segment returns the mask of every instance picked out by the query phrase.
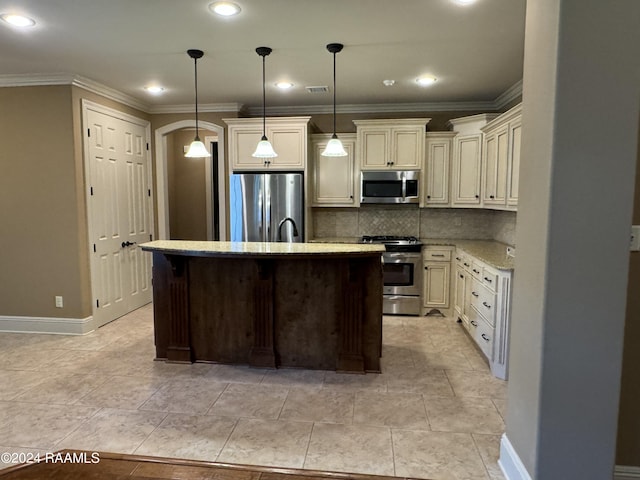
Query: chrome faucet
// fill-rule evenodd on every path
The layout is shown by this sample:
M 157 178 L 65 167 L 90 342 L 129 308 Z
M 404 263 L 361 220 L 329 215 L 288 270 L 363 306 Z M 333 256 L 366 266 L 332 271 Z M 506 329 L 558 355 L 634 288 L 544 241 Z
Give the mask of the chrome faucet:
M 298 238 L 299 234 L 295 221 L 290 217 L 285 217 L 279 222 L 278 226 L 277 237 L 277 241 L 280 242 L 282 241 L 281 229 L 284 224 L 289 221 L 292 224 L 293 228 L 293 236 Z

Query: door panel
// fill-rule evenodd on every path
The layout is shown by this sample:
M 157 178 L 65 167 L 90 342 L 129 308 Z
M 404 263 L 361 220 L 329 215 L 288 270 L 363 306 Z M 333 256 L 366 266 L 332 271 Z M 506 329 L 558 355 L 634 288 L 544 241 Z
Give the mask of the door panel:
M 142 251 L 136 246 L 150 239 L 151 223 L 150 213 L 149 162 L 146 150 L 146 131 L 145 127 L 87 108 L 86 112 L 89 174 L 88 179 L 90 190 L 88 210 L 92 251 L 91 267 L 92 287 L 94 299 L 94 318 L 97 324 L 101 325 L 117 318 L 151 301 L 151 255 Z

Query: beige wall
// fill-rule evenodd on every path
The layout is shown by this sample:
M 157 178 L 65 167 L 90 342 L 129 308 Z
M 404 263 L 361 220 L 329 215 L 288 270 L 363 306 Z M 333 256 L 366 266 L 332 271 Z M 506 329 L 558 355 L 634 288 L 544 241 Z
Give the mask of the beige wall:
M 629 272 L 623 357 L 622 380 L 618 428 L 616 464 L 623 465 L 640 467 L 640 324 L 640 296 L 638 292 L 640 288 L 640 252 L 632 252 L 630 255 Z M 640 130 L 638 140 L 639 146 L 636 173 L 633 224 L 640 225 Z
M 177 131 L 167 136 L 167 153 L 170 231 L 170 238 L 182 240 L 207 240 L 206 195 L 205 158 L 185 158 L 184 153 L 184 146 L 189 145 L 194 138 L 195 132 L 192 128 Z M 205 136 L 213 133 L 200 129 L 199 136 L 204 140 Z
M 40 87 L 0 88 L 0 103 L 2 110 L 0 117 L 0 201 L 2 273 L 0 277 L 0 315 L 18 316 L 84 318 L 92 314 L 85 296 L 87 279 L 85 269 L 86 243 L 82 245 L 79 233 L 84 224 L 80 199 L 83 188 L 78 177 L 73 137 L 72 94 L 70 85 Z M 64 296 L 64 309 L 54 308 L 54 298 L 57 294 Z

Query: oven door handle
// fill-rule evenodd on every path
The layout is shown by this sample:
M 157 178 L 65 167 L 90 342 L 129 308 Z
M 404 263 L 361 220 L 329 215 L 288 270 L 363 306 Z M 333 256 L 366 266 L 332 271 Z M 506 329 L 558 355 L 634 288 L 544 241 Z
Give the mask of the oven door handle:
M 391 260 L 395 260 L 406 259 L 410 261 L 415 261 L 420 259 L 421 255 L 422 254 L 416 253 L 384 253 L 383 256 L 388 258 Z
M 402 199 L 405 200 L 406 198 L 406 172 L 402 172 L 401 176 L 402 178 Z

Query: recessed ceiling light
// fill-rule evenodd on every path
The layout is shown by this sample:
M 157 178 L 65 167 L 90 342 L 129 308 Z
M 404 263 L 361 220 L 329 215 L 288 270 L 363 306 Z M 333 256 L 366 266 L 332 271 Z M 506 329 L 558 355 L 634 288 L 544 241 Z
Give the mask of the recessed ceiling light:
M 470 5 L 476 2 L 478 0 L 453 0 L 453 2 L 458 4 L 461 5 Z
M 393 86 L 395 84 L 395 80 L 389 79 L 385 79 L 387 80 L 383 80 L 383 82 L 382 82 L 384 86 Z
M 278 88 L 283 90 L 287 90 L 293 87 L 293 83 L 284 81 L 282 82 L 278 82 L 275 84 Z
M 232 2 L 214 2 L 209 5 L 209 9 L 215 13 L 222 16 L 232 16 L 238 14 L 241 10 L 240 6 Z
M 436 82 L 436 78 L 432 76 L 427 75 L 416 78 L 416 81 L 419 85 L 424 86 L 429 86 Z
M 32 19 L 21 15 L 11 14 L 1 14 L 0 18 L 6 22 L 12 25 L 20 27 L 27 27 L 34 26 L 36 22 Z
M 164 90 L 164 88 L 160 86 L 146 86 L 148 87 L 144 87 L 146 91 L 152 94 L 156 95 L 161 94 Z

